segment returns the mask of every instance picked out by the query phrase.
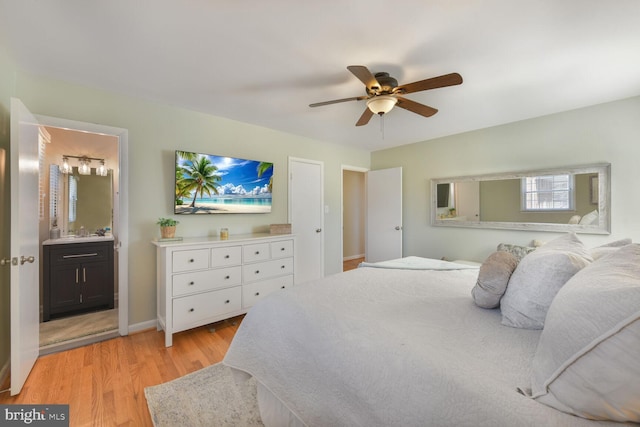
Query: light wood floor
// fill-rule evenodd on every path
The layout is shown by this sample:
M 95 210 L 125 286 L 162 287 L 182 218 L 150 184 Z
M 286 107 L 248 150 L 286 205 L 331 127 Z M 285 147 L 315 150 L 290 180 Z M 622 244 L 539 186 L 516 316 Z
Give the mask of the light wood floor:
M 0 404 L 70 404 L 70 426 L 152 426 L 144 394 L 145 387 L 169 381 L 221 361 L 226 353 L 243 316 L 179 333 L 174 336 L 172 347 L 164 348 L 164 332 L 153 329 L 41 357 L 37 361 L 20 394 L 12 397 L 8 392 L 0 393 Z M 344 271 L 354 269 L 363 259 L 344 261 Z M 211 326 L 215 327 L 215 332 L 210 331 Z
M 20 394 L 12 398 L 7 391 L 0 394 L 0 404 L 70 404 L 70 426 L 152 426 L 144 394 L 145 387 L 169 381 L 222 360 L 243 317 L 239 316 L 233 319 L 179 333 L 174 336 L 172 347 L 164 348 L 164 333 L 154 329 L 58 353 L 43 356 L 38 359 Z M 210 326 L 216 327 L 214 333 L 209 330 Z
M 343 271 L 346 271 L 354 269 L 362 262 L 364 262 L 364 258 L 356 258 L 358 259 L 346 260 L 348 261 L 343 261 Z

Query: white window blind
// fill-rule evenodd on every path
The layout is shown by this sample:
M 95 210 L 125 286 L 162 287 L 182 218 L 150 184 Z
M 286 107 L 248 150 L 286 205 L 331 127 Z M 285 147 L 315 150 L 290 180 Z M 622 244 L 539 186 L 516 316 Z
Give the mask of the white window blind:
M 522 211 L 528 211 L 570 210 L 574 210 L 574 177 L 570 174 L 563 174 L 561 175 L 552 175 L 525 177 L 521 179 L 522 199 Z
M 50 196 L 49 205 L 49 216 L 51 221 L 58 219 L 58 215 L 59 213 L 58 209 L 59 191 L 59 167 L 56 165 L 50 165 L 49 182 L 49 192 Z
M 77 194 L 77 179 L 74 175 L 69 175 L 69 222 L 75 222 L 76 220 Z

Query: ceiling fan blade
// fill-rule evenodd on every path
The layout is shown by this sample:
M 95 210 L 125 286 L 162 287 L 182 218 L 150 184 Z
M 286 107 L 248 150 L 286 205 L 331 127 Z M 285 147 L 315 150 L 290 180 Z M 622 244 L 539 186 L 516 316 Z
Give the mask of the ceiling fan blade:
M 367 107 L 359 119 L 356 124 L 356 126 L 362 126 L 367 124 L 370 120 L 374 113 Z
M 367 67 L 363 66 L 356 65 L 352 65 L 347 67 L 348 70 L 364 83 L 367 88 L 370 89 L 373 87 L 381 87 L 380 83 L 377 80 L 373 74 L 369 71 Z
M 309 107 L 315 107 L 327 105 L 344 102 L 353 101 L 357 101 L 362 100 L 367 98 L 367 96 L 361 96 L 357 97 L 353 97 L 333 100 L 315 103 L 309 105 Z
M 432 116 L 438 112 L 438 110 L 434 108 L 430 107 L 402 97 L 397 97 L 397 106 L 425 117 L 429 117 Z
M 394 92 L 403 94 L 444 87 L 462 84 L 463 80 L 459 73 L 452 73 L 411 83 L 404 85 L 399 85 Z

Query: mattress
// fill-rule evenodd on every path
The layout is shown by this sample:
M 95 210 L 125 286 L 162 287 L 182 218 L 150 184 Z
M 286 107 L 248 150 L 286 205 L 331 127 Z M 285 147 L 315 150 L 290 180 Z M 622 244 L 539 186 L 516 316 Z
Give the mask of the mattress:
M 412 268 L 361 268 L 297 286 L 269 296 L 248 311 L 223 361 L 241 376 L 254 376 L 259 384 L 263 401 L 278 402 L 289 411 L 287 425 L 296 423 L 310 426 L 549 426 L 619 425 L 612 423 L 590 421 L 566 414 L 536 402 L 518 392 L 517 388 L 530 386 L 531 360 L 535 351 L 540 331 L 511 328 L 501 325 L 500 310 L 485 310 L 474 305 L 470 294 L 478 273 L 477 268 L 417 268 L 411 260 Z M 271 421 L 277 426 L 283 421 Z M 276 419 L 265 415 L 266 420 Z

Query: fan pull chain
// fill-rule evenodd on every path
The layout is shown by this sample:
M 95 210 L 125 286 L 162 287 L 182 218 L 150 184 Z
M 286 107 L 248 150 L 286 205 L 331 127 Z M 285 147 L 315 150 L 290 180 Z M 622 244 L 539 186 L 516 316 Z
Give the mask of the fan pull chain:
M 381 121 L 380 122 L 380 130 L 382 137 L 383 141 L 384 139 L 384 114 L 380 114 Z

